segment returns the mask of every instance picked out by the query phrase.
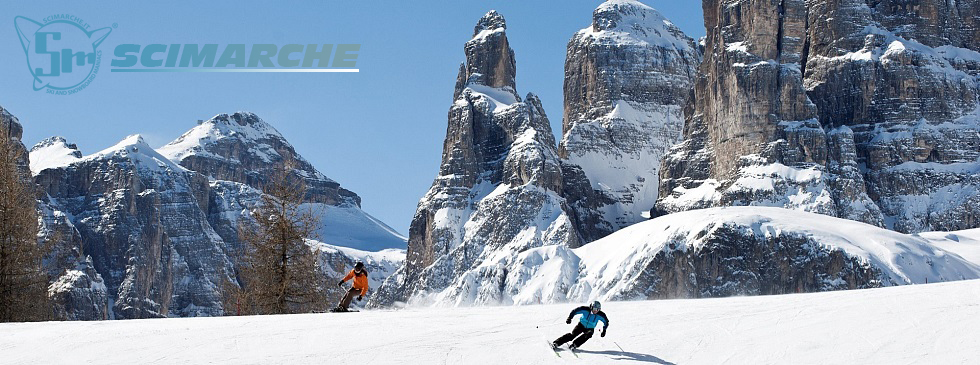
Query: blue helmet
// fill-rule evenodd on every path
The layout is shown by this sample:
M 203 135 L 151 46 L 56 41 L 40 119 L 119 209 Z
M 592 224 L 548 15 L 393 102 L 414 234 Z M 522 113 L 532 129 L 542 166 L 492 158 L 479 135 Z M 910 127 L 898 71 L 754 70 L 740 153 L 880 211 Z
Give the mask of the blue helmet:
M 601 310 L 601 303 L 598 301 L 594 301 L 590 307 L 591 310 L 597 311 Z

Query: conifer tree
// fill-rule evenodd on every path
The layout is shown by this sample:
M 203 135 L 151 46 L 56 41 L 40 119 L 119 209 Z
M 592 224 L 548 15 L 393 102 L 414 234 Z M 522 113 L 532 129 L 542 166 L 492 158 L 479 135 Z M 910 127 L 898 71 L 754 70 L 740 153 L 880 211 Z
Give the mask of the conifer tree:
M 38 222 L 36 192 L 33 182 L 24 164 L 26 160 L 25 151 L 12 139 L 9 125 L 0 125 L 0 187 L 0 322 L 46 320 L 50 315 L 50 307 L 47 295 L 47 276 L 43 270 L 42 261 L 45 253 L 38 241 Z
M 270 176 L 270 183 L 265 186 L 260 205 L 252 212 L 253 224 L 243 224 L 239 226 L 239 235 L 242 242 L 242 263 L 239 276 L 239 289 L 232 288 L 231 300 L 226 300 L 226 311 L 233 312 L 228 314 L 271 314 L 306 313 L 324 309 L 326 303 L 323 286 L 319 279 L 317 268 L 318 252 L 308 244 L 308 240 L 315 239 L 315 232 L 319 224 L 317 215 L 305 201 L 306 191 L 303 181 L 287 164 Z

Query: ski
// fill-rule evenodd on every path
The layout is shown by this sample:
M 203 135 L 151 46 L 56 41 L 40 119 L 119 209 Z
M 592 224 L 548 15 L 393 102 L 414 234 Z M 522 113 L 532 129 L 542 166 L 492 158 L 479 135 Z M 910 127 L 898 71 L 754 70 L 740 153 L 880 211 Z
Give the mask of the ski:
M 579 357 L 577 354 L 576 350 L 571 348 L 570 346 L 568 349 L 576 358 L 580 358 Z
M 558 348 L 554 346 L 552 342 L 545 340 L 548 346 L 554 353 L 557 357 L 561 358 L 560 354 L 559 353 Z

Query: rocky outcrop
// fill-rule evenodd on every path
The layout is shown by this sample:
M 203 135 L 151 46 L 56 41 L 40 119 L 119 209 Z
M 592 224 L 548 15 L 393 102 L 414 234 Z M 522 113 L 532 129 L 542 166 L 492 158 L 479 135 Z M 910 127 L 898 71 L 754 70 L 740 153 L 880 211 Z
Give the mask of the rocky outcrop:
M 92 258 L 84 253 L 84 243 L 81 235 L 67 214 L 54 208 L 51 199 L 46 195 L 38 203 L 39 225 L 39 243 L 50 250 L 44 260 L 43 265 L 51 281 L 48 288 L 48 293 L 53 309 L 54 318 L 58 320 L 97 320 L 112 319 L 109 303 L 110 297 L 102 275 L 95 270 Z M 40 146 L 44 146 L 48 139 L 35 146 L 31 151 L 36 151 Z
M 787 232 L 777 236 L 757 235 L 739 224 L 723 224 L 704 233 L 704 248 L 684 251 L 665 250 L 656 254 L 643 268 L 627 289 L 616 295 L 615 299 L 661 299 L 723 297 L 745 295 L 767 295 L 875 288 L 883 285 L 881 280 L 884 276 L 879 269 L 838 249 L 824 248 L 821 243 L 805 235 Z M 674 237 L 678 241 L 684 237 Z M 668 245 L 678 245 L 679 241 Z
M 110 310 L 116 318 L 142 318 L 168 316 L 222 315 L 219 287 L 233 275 L 232 263 L 222 250 L 223 242 L 207 222 L 198 197 L 194 191 L 207 191 L 207 179 L 175 164 L 157 153 L 138 136 L 131 136 L 115 146 L 62 167 L 44 169 L 34 178 L 48 198 L 51 208 L 72 217 L 71 222 L 80 235 L 85 254 L 91 256 L 94 269 L 103 276 L 112 304 Z
M 707 35 L 705 55 L 694 90 L 694 100 L 685 112 L 684 141 L 667 153 L 661 176 L 660 196 L 655 215 L 717 205 L 768 205 L 816 212 L 856 220 L 905 232 L 976 227 L 978 213 L 977 84 L 977 52 L 973 49 L 969 19 L 953 31 L 937 25 L 937 18 L 955 17 L 977 8 L 975 0 L 949 5 L 937 0 L 915 5 L 893 2 L 798 0 L 767 2 L 717 0 L 704 2 Z M 932 13 L 932 20 L 918 19 Z
M 115 319 L 108 308 L 109 298 L 106 286 L 101 276 L 95 269 L 90 256 L 83 261 L 79 262 L 75 267 L 64 271 L 49 287 L 48 292 L 53 305 L 54 317 L 59 320 L 98 320 Z
M 556 245 L 525 250 L 500 268 L 501 303 L 521 305 L 609 300 L 637 300 L 779 294 L 868 288 L 980 278 L 980 265 L 941 247 L 954 247 L 958 236 L 938 232 L 930 235 L 908 235 L 854 221 L 801 211 L 769 207 L 722 207 L 676 213 L 636 224 L 578 248 Z
M 22 170 L 25 174 L 29 172 L 28 167 L 28 156 L 26 148 L 21 140 L 23 133 L 23 129 L 18 119 L 1 106 L 0 109 L 0 130 L 3 134 L 3 138 L 13 141 L 14 153 L 19 158 L 18 163 Z
M 230 115 L 221 114 L 201 123 L 177 139 L 158 149 L 161 154 L 186 168 L 203 174 L 213 179 L 238 182 L 260 189 L 266 185 L 275 170 L 289 164 L 294 175 L 305 181 L 309 201 L 334 205 L 360 206 L 360 197 L 348 190 L 341 188 L 340 184 L 324 176 L 299 154 L 295 150 L 275 128 L 254 114 L 246 112 L 238 112 Z
M 594 238 L 585 236 L 596 229 L 577 229 L 576 223 L 588 224 L 601 221 L 593 216 L 579 216 L 575 207 L 581 207 L 583 213 L 592 211 L 588 195 L 578 197 L 572 203 L 561 196 L 566 191 L 592 192 L 578 167 L 564 165 L 559 157 L 550 125 L 538 98 L 530 93 L 522 100 L 516 92 L 514 82 L 516 68 L 506 35 L 503 17 L 492 10 L 479 21 L 472 37 L 465 45 L 466 63 L 460 68 L 454 102 L 449 112 L 447 131 L 440 170 L 431 188 L 421 200 L 412 222 L 405 266 L 386 281 L 372 299 L 373 305 L 388 305 L 397 302 L 438 302 L 446 304 L 481 304 L 498 303 L 502 295 L 499 279 L 507 274 L 498 268 L 520 252 L 537 247 L 553 245 L 576 247 Z M 577 179 L 564 180 L 565 172 L 577 175 Z
M 642 215 L 653 207 L 658 195 L 660 163 L 667 149 L 680 140 L 683 123 L 682 110 L 693 83 L 700 55 L 694 42 L 654 9 L 634 0 L 612 0 L 602 4 L 594 11 L 592 25 L 576 33 L 568 43 L 565 67 L 563 137 L 559 150 L 562 157 L 570 163 L 581 167 L 594 189 L 606 195 L 612 201 L 600 207 L 607 233 L 644 220 Z

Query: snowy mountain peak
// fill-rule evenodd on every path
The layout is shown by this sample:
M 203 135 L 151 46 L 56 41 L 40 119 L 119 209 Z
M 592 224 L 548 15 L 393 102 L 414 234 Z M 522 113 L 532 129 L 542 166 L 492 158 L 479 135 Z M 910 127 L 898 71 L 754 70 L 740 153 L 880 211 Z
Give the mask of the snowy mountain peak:
M 190 155 L 205 153 L 208 146 L 215 143 L 219 140 L 232 138 L 241 140 L 247 143 L 253 143 L 258 140 L 269 138 L 284 140 L 281 134 L 272 126 L 253 113 L 240 111 L 232 114 L 219 114 L 193 128 L 175 140 L 159 149 L 162 154 L 177 162 Z
M 239 111 L 230 115 L 225 113 L 219 114 L 211 118 L 207 123 L 217 124 L 222 123 L 230 124 L 233 123 L 243 127 L 249 127 L 271 135 L 281 136 L 272 126 L 254 113 L 245 111 Z
M 31 148 L 30 153 L 30 168 L 32 175 L 36 175 L 44 169 L 67 165 L 83 157 L 75 144 L 68 143 L 64 137 L 56 136 L 44 139 Z
M 54 146 L 62 146 L 74 150 L 78 149 L 75 144 L 69 144 L 65 138 L 60 136 L 54 136 L 45 139 L 39 142 L 32 147 L 30 151 L 33 152 L 40 149 L 47 148 Z
M 683 32 L 656 10 L 642 3 L 632 0 L 610 0 L 597 7 L 593 14 L 593 23 L 590 27 L 583 29 L 581 33 L 612 42 L 631 44 L 635 43 L 655 45 L 667 48 L 672 48 L 682 51 L 691 51 L 694 47 L 693 40 L 687 36 Z
M 126 137 L 116 144 L 106 149 L 95 154 L 95 155 L 99 155 L 111 153 L 116 151 L 125 150 L 129 147 L 134 147 L 138 148 L 144 146 L 148 146 L 145 141 L 141 134 L 134 134 Z
M 340 187 L 339 183 L 326 177 L 298 153 L 292 145 L 269 123 L 251 112 L 237 112 L 233 114 L 220 114 L 194 127 L 175 140 L 158 149 L 162 155 L 186 168 L 200 173 L 213 179 L 243 183 L 261 190 L 269 181 L 274 172 L 288 165 L 293 174 L 306 182 L 309 201 L 337 205 L 360 206 L 360 198 L 354 193 Z
M 109 159 L 118 157 L 130 159 L 134 164 L 145 167 L 169 169 L 175 171 L 186 171 L 186 169 L 180 166 L 164 156 L 145 142 L 144 138 L 139 134 L 135 134 L 126 137 L 115 145 L 81 159 L 85 161 L 96 160 Z
M 491 10 L 483 16 L 478 22 L 474 29 L 474 38 L 475 38 L 482 33 L 480 32 L 489 31 L 487 32 L 502 31 L 506 29 L 506 23 L 504 18 L 495 10 Z

